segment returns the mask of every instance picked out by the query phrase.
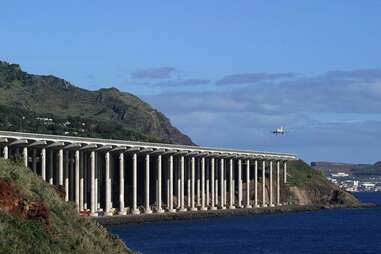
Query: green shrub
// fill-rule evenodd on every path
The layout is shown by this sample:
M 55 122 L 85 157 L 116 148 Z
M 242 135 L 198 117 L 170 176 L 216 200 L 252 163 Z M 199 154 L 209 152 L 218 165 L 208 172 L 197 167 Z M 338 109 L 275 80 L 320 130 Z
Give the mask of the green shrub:
M 293 186 L 302 186 L 304 185 L 314 177 L 321 175 L 321 172 L 317 171 L 312 168 L 302 160 L 298 160 L 296 161 L 292 161 L 288 162 L 288 168 L 287 166 L 288 172 L 288 185 Z

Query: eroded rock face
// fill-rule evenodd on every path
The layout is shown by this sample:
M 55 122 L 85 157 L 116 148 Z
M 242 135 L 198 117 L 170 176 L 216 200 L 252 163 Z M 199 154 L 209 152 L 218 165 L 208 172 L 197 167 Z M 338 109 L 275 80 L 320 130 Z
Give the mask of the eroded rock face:
M 293 203 L 299 205 L 347 205 L 349 206 L 359 204 L 359 201 L 351 194 L 339 188 L 339 187 L 320 176 L 316 176 L 309 182 L 302 186 L 294 186 L 288 188 L 290 200 Z
M 13 214 L 21 215 L 21 212 L 19 208 L 19 205 L 22 200 L 20 193 L 15 189 L 13 185 L 0 178 L 0 207 L 1 209 Z
M 9 183 L 3 179 L 0 178 L 0 209 L 1 209 L 13 215 L 27 219 L 34 219 L 41 220 L 44 224 L 49 225 L 49 212 L 47 206 L 41 201 L 30 201 L 11 183 Z

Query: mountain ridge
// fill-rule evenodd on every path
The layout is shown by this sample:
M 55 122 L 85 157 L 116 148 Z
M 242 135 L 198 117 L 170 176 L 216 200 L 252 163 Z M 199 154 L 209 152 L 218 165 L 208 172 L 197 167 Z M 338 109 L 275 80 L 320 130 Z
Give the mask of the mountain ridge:
M 104 88 L 92 91 L 78 87 L 63 79 L 52 75 L 34 75 L 23 71 L 19 65 L 0 61 L 0 117 L 7 119 L 6 123 L 0 124 L 0 129 L 18 131 L 32 131 L 27 125 L 35 126 L 32 130 L 37 128 L 41 133 L 58 134 L 65 134 L 106 138 L 122 139 L 191 145 L 195 145 L 191 139 L 172 125 L 167 117 L 136 96 L 127 92 L 121 92 L 116 87 Z M 11 116 L 18 111 L 22 111 L 21 120 Z M 22 120 L 27 121 L 21 125 Z
M 344 169 L 351 170 L 356 169 L 354 170 L 369 169 L 381 170 L 381 161 L 378 161 L 373 164 L 361 163 L 346 163 L 327 161 L 317 161 L 315 162 L 311 162 L 311 166 L 316 169 L 322 169 L 330 167 L 331 169 L 338 170 Z

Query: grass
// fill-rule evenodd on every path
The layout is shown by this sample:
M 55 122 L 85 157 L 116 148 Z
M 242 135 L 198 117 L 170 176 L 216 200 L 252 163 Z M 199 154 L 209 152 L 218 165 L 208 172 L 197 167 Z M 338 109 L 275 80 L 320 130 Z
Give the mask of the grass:
M 75 209 L 75 205 L 71 202 L 66 202 L 61 199 L 53 188 L 28 169 L 24 167 L 20 164 L 0 159 L 0 177 L 8 182 L 13 182 L 19 190 L 28 201 L 43 201 L 49 209 L 49 226 L 45 225 L 42 221 L 34 219 L 25 219 L 8 213 L 0 208 L 0 253 L 132 253 L 121 240 L 110 234 L 100 225 L 86 218 L 79 217 Z

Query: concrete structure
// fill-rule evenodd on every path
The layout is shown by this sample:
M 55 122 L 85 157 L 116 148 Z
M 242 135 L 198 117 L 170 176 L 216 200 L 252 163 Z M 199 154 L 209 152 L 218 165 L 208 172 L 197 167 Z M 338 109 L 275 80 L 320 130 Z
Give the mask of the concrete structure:
M 93 216 L 105 216 L 150 213 L 201 211 L 220 209 L 238 209 L 264 206 L 278 206 L 282 204 L 282 185 L 287 184 L 287 161 L 296 159 L 295 155 L 283 153 L 275 153 L 241 150 L 140 142 L 37 134 L 0 131 L 0 148 L 3 159 L 22 160 L 24 164 L 51 184 L 63 185 L 66 192 L 66 200 L 75 202 L 79 211 L 87 211 Z M 258 201 L 258 189 L 262 192 L 262 199 Z M 277 173 L 272 172 L 275 164 Z M 260 179 L 263 185 L 257 184 Z

